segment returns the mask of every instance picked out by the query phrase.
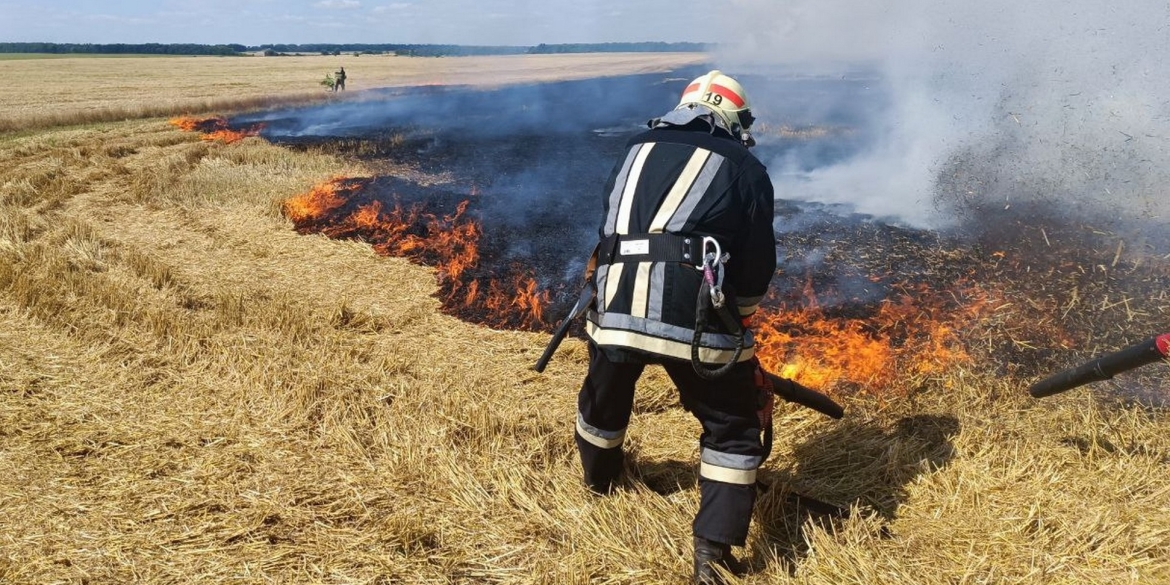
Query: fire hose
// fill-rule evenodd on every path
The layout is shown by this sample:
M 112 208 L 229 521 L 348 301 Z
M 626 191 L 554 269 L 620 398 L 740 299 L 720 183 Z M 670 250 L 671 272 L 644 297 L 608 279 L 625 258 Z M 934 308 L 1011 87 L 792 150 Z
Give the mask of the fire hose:
M 1166 333 L 1115 352 L 1104 355 L 1082 365 L 1059 372 L 1030 386 L 1028 391 L 1033 397 L 1042 398 L 1066 391 L 1089 383 L 1108 380 L 1120 373 L 1165 359 L 1170 356 L 1170 333 Z

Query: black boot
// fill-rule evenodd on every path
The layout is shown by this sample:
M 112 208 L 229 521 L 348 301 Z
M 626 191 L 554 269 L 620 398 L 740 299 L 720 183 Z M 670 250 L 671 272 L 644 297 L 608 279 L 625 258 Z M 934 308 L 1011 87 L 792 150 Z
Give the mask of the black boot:
M 726 582 L 716 567 L 720 567 L 732 574 L 738 576 L 746 573 L 746 566 L 732 555 L 730 545 L 708 540 L 701 537 L 694 536 L 694 584 L 699 585 L 722 585 Z

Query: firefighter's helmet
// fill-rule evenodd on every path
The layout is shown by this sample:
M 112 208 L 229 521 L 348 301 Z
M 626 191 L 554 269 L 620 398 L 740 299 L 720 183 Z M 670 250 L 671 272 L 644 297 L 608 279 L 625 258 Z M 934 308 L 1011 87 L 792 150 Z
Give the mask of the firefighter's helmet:
M 746 94 L 740 84 L 734 79 L 718 70 L 713 70 L 708 73 L 693 80 L 684 90 L 679 104 L 675 109 L 699 105 L 704 106 L 711 110 L 724 122 L 733 135 L 739 136 L 749 129 L 754 120 Z

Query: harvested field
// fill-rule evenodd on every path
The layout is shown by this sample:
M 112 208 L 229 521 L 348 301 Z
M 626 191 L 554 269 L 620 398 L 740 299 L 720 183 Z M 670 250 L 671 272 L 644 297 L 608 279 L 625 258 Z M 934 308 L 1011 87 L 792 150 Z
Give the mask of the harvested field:
M 151 57 L 32 59 L 0 61 L 0 74 L 9 79 L 23 80 L 0 89 L 0 132 L 73 124 L 235 109 L 270 107 L 283 104 L 310 103 L 333 99 L 351 99 L 364 89 L 429 85 L 495 84 L 566 79 L 666 70 L 703 60 L 699 54 L 594 54 L 435 58 L 419 58 L 379 55 L 347 56 Z M 346 91 L 331 95 L 319 83 L 341 66 L 349 72 Z
M 158 117 L 109 123 L 98 117 L 83 125 L 0 135 L 0 582 L 23 583 L 680 583 L 690 575 L 690 520 L 696 506 L 697 425 L 677 404 L 668 378 L 653 369 L 641 385 L 629 438 L 628 477 L 614 497 L 595 498 L 581 485 L 572 438 L 576 391 L 587 364 L 584 344 L 570 338 L 544 375 L 530 370 L 548 334 L 488 328 L 442 312 L 440 269 L 378 254 L 371 242 L 296 233 L 286 203 L 337 177 L 374 180 L 397 168 L 417 184 L 450 185 L 449 178 L 368 161 L 364 146 L 289 148 L 252 135 L 236 141 L 205 140 Z M 1114 343 L 1160 333 L 1126 328 L 1167 322 L 1167 298 L 1113 298 L 1115 281 L 1136 274 L 1157 285 L 1167 277 L 1150 251 L 1128 260 L 1112 247 L 1085 255 L 1088 274 L 1102 253 L 1108 277 L 1069 291 L 1076 263 L 1025 286 L 1009 255 L 985 273 L 1010 295 L 962 332 L 970 356 L 940 371 L 896 370 L 877 392 L 839 384 L 828 389 L 848 410 L 839 423 L 785 403 L 778 407 L 775 452 L 760 475 L 771 487 L 758 502 L 746 555 L 755 570 L 742 583 L 1029 583 L 1156 583 L 1170 581 L 1170 420 L 1164 408 L 1105 393 L 1141 378 L 1156 389 L 1166 365 L 1153 363 L 1143 374 L 1037 401 L 1023 391 L 1036 374 L 1008 367 L 1040 343 L 1051 309 Z M 451 61 L 477 76 L 434 73 L 429 82 L 491 82 L 582 71 L 569 55 L 544 61 L 419 59 L 416 71 Z M 80 83 L 7 118 L 37 121 L 101 92 Z M 262 100 L 299 99 L 301 79 L 256 79 Z M 76 79 L 99 79 L 111 60 L 37 61 L 41 72 L 66 62 Z M 658 71 L 657 56 L 640 56 L 594 74 Z M 921 262 L 929 268 L 967 259 L 940 243 Z M 173 110 L 152 115 L 182 114 L 189 106 L 179 89 L 150 95 Z M 1070 365 L 1090 355 L 1053 343 L 1044 359 Z M 195 58 L 141 60 L 161 77 L 175 62 L 204 64 Z M 305 58 L 309 84 L 337 58 Z M 97 107 L 128 112 L 143 105 L 112 97 Z M 396 77 L 391 66 L 381 84 L 414 85 L 423 77 Z M 225 105 L 235 90 L 222 88 L 198 99 Z M 887 263 L 894 254 L 874 252 L 858 263 Z M 363 83 L 364 56 L 351 72 L 354 89 Z M 1073 347 L 1100 349 L 1101 340 L 1076 339 Z M 249 67 L 252 59 L 214 61 Z

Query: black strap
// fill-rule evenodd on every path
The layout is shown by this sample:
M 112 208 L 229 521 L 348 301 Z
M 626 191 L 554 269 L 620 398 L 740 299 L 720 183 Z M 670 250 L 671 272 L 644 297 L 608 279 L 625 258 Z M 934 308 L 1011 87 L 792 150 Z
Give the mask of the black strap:
M 693 339 L 691 345 L 691 359 L 692 367 L 699 376 L 707 380 L 714 380 L 728 373 L 738 362 L 744 348 L 746 332 L 742 327 L 738 320 L 734 319 L 730 313 L 730 309 L 726 304 L 718 308 L 712 306 L 710 296 L 710 286 L 705 279 L 700 287 L 696 303 L 696 320 Z M 714 369 L 710 369 L 703 365 L 699 355 L 701 344 L 701 336 L 708 322 L 709 309 L 714 309 L 719 316 L 728 332 L 736 336 L 736 344 L 733 355 L 728 362 Z
M 602 238 L 599 246 L 598 263 L 603 264 L 612 264 L 622 262 L 674 262 L 701 266 L 703 250 L 701 237 L 668 233 L 644 233 L 642 234 L 615 234 Z
M 762 460 L 766 461 L 770 456 L 773 450 L 774 436 L 773 423 L 770 417 L 767 425 L 764 430 L 764 436 L 762 442 L 765 450 Z

